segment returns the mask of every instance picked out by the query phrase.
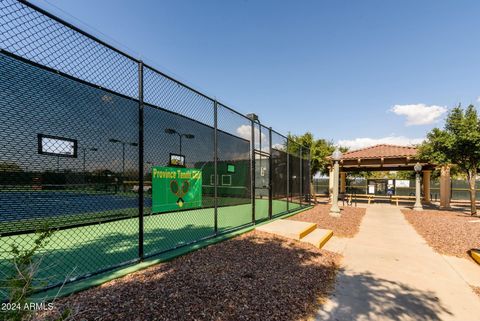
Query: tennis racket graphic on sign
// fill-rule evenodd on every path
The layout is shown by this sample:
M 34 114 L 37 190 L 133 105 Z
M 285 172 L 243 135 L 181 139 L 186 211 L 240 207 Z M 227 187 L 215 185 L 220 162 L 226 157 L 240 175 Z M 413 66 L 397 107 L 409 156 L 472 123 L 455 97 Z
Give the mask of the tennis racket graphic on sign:
M 170 189 L 172 193 L 178 197 L 177 203 L 179 207 L 183 207 L 183 206 L 185 202 L 183 198 L 188 192 L 189 190 L 189 181 L 183 181 L 181 188 L 176 180 L 172 180 L 170 184 Z

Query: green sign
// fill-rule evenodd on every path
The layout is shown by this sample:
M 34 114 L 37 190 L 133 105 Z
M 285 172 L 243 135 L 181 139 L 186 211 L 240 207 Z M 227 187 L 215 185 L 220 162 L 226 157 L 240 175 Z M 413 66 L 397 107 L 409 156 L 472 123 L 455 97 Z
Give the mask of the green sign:
M 231 164 L 227 164 L 227 172 L 230 173 L 235 173 L 235 165 Z
M 177 210 L 193 208 L 198 208 L 202 206 L 202 171 L 197 169 L 193 169 L 173 167 L 152 167 L 152 213 L 173 211 Z

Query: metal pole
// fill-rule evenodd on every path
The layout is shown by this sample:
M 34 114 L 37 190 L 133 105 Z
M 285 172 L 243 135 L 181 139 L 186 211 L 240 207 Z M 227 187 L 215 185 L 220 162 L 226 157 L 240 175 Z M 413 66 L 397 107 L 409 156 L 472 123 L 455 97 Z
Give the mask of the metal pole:
M 261 125 L 262 124 L 258 123 L 259 131 L 259 150 L 262 151 L 262 134 Z M 260 160 L 260 166 L 261 164 L 262 158 L 258 159 Z
M 308 164 L 308 177 L 307 177 L 309 193 L 308 200 L 309 205 L 312 205 L 312 201 L 313 195 L 312 190 L 313 184 L 313 180 L 311 172 L 311 148 L 308 152 L 308 156 L 307 160 Z
M 180 155 L 182 155 L 182 136 L 184 135 L 180 134 L 179 133 L 180 141 Z
M 86 166 L 86 150 L 87 149 L 83 148 L 83 170 L 84 176 L 85 178 Z
M 290 189 L 290 175 L 289 160 L 290 156 L 289 151 L 289 140 L 287 137 L 286 144 L 286 157 L 287 155 L 286 166 L 287 184 L 287 211 L 289 211 L 289 207 Z
M 269 210 L 268 208 L 269 219 L 272 219 L 273 208 L 273 192 L 272 188 L 273 186 L 272 184 L 273 180 L 272 176 L 273 172 L 272 147 L 272 129 L 270 126 L 269 131 L 269 184 Z
M 255 159 L 255 167 L 257 167 L 257 164 L 260 171 L 261 181 L 260 187 L 263 188 L 264 186 L 264 180 L 262 176 L 262 169 L 263 163 L 262 154 L 259 155 L 258 165 Z M 259 143 L 258 141 L 259 147 L 258 151 L 262 152 L 262 138 L 261 125 L 260 123 L 258 124 L 259 130 Z M 263 189 L 260 196 L 261 199 L 263 199 Z M 255 145 L 254 147 L 254 152 L 255 150 Z
M 121 142 L 122 146 L 122 180 L 121 180 L 123 192 L 126 192 L 125 179 L 125 147 L 126 143 L 125 142 Z
M 122 183 L 125 176 L 125 144 L 127 143 L 123 142 L 122 143 Z
M 138 251 L 139 259 L 143 261 L 144 255 L 144 115 L 143 92 L 143 62 L 140 61 L 138 65 L 139 98 L 139 126 L 138 130 L 139 154 L 139 161 L 138 165 L 139 175 L 138 177 L 139 181 L 139 195 L 138 199 L 139 215 L 139 234 L 138 240 L 139 244 Z
M 300 180 L 299 178 L 300 186 L 300 207 L 302 207 L 303 191 L 303 181 L 304 177 L 303 176 L 303 150 L 301 144 L 300 147 L 299 151 L 300 169 L 300 174 L 299 172 Z
M 217 102 L 215 99 L 214 104 L 214 231 L 216 235 L 218 232 L 218 178 L 217 180 L 218 174 L 218 140 L 217 133 L 218 127 L 218 109 Z
M 255 124 L 253 120 L 251 122 L 251 191 L 252 213 L 252 223 L 256 224 L 255 223 L 255 193 L 256 195 L 255 186 L 255 178 L 256 174 L 255 163 L 255 133 L 254 135 L 255 129 Z

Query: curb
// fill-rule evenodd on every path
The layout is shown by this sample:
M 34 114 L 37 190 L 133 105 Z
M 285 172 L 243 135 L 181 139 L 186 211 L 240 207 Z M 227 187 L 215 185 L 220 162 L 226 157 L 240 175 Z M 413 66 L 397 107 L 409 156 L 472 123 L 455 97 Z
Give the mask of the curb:
M 472 249 L 468 251 L 470 252 L 469 253 L 473 260 L 478 264 L 480 264 L 480 249 Z

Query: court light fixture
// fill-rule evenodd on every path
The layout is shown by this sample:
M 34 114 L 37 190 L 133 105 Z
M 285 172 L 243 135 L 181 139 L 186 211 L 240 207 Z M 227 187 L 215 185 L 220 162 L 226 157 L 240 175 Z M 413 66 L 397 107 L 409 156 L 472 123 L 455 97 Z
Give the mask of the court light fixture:
M 255 113 L 250 113 L 246 115 L 247 118 L 254 122 L 258 122 L 259 120 L 258 114 L 257 116 Z
M 176 130 L 171 128 L 166 128 L 164 131 L 165 133 L 170 134 L 176 134 L 180 137 L 179 138 L 180 155 L 182 155 L 182 138 L 184 137 L 187 139 L 194 139 L 195 137 L 195 135 L 188 133 L 180 133 Z

